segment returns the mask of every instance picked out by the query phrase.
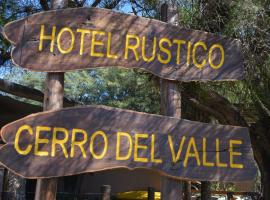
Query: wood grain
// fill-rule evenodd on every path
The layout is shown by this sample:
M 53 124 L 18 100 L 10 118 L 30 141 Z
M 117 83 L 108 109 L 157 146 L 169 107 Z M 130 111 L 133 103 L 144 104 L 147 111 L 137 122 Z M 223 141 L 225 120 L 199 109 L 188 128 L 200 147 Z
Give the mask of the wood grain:
M 254 179 L 257 169 L 256 169 L 247 128 L 231 126 L 214 125 L 169 117 L 149 114 L 102 106 L 86 106 L 88 107 L 72 108 L 55 111 L 44 112 L 31 115 L 7 125 L 1 131 L 1 136 L 6 144 L 0 149 L 0 162 L 5 166 L 14 172 L 26 178 L 43 178 L 64 176 L 115 168 L 127 168 L 131 169 L 140 168 L 146 168 L 150 170 L 155 170 L 169 177 L 193 180 L 222 181 L 243 181 Z M 48 139 L 48 144 L 39 144 L 39 151 L 49 152 L 47 156 L 39 156 L 34 154 L 34 149 L 36 138 L 36 126 L 59 127 L 65 128 L 68 132 L 68 140 L 65 145 L 69 156 L 66 158 L 60 145 L 56 145 L 56 150 L 55 157 L 51 156 L 51 143 L 53 135 L 50 131 L 40 133 L 40 137 Z M 94 157 L 90 149 L 91 144 L 90 139 L 96 131 L 103 131 L 108 139 L 108 148 L 103 157 L 99 159 Z M 116 160 L 117 138 L 117 132 L 125 132 L 129 134 L 132 140 L 131 156 L 124 160 Z M 86 130 L 88 141 L 82 145 L 86 153 L 84 158 L 79 146 L 75 147 L 75 155 L 71 158 L 72 134 L 73 128 Z M 26 131 L 22 131 L 18 144 L 24 150 L 28 145 L 32 145 L 31 151 L 26 155 L 19 154 L 15 149 L 15 137 L 19 127 L 26 125 L 33 127 L 33 136 Z M 206 153 L 207 161 L 215 163 L 217 158 L 216 141 L 217 137 L 220 142 L 218 153 L 220 157 L 220 161 L 228 164 L 228 167 L 216 167 L 218 166 L 207 167 L 203 165 L 203 153 Z M 194 157 L 190 156 L 185 167 L 184 165 L 191 137 L 195 141 L 200 161 L 200 166 Z M 171 136 L 173 145 L 176 153 L 180 145 L 181 138 L 186 137 L 186 142 L 183 143 L 182 153 L 177 161 L 173 163 L 172 151 L 169 144 L 168 134 Z M 103 152 L 105 143 L 100 135 L 95 140 L 92 146 L 95 152 L 99 155 Z M 124 137 L 120 139 L 120 156 L 126 155 L 129 150 L 130 144 L 127 138 Z M 234 156 L 234 163 L 242 163 L 244 167 L 240 169 L 230 167 L 230 151 L 240 152 L 242 156 Z M 229 140 L 242 140 L 242 145 L 234 146 L 234 149 L 229 148 Z M 140 134 L 145 134 L 147 138 L 140 138 L 137 140 L 138 146 L 145 146 L 145 148 L 140 147 L 135 150 L 136 137 Z M 152 147 L 154 152 L 154 159 L 162 159 L 162 163 L 154 162 L 151 157 Z M 138 157 L 147 159 L 145 162 L 135 160 L 135 151 L 138 153 Z M 203 151 L 203 138 L 206 137 L 206 149 Z M 63 139 L 63 134 L 59 132 L 57 136 L 58 139 Z M 79 134 L 77 140 L 83 140 L 83 136 Z M 155 134 L 154 147 L 153 146 L 152 135 Z M 195 150 L 191 146 L 191 155 Z
M 110 10 L 95 8 L 73 8 L 70 9 L 50 11 L 38 13 L 20 20 L 9 23 L 4 27 L 4 35 L 15 47 L 12 52 L 12 56 L 13 62 L 19 66 L 36 71 L 59 72 L 80 69 L 86 69 L 100 67 L 111 67 L 140 68 L 165 79 L 184 81 L 205 81 L 210 80 L 214 81 L 223 80 L 238 80 L 243 78 L 243 57 L 240 48 L 240 44 L 238 40 L 228 38 L 201 31 L 184 29 L 167 23 L 151 19 L 115 12 Z M 51 41 L 47 40 L 40 40 L 41 28 L 44 24 L 44 34 L 48 35 L 52 34 L 53 25 L 56 29 L 53 52 L 50 52 Z M 59 45 L 56 38 L 64 27 L 70 28 L 74 35 L 74 47 L 68 54 L 60 53 L 59 46 L 66 51 L 72 43 L 70 32 L 65 31 L 59 38 Z M 213 45 L 221 45 L 224 50 L 224 62 L 220 68 L 215 69 L 210 65 L 209 56 L 214 65 L 221 63 L 222 54 L 220 48 L 214 47 L 211 54 L 210 50 Z M 126 48 L 126 42 L 131 45 L 137 44 L 135 38 L 127 39 L 128 34 L 138 37 L 138 47 L 135 54 L 132 49 Z M 146 61 L 143 57 L 143 49 L 145 50 L 145 57 L 149 59 L 153 54 L 155 59 Z M 82 32 L 77 32 L 78 28 L 90 31 L 82 36 Z M 93 38 L 101 44 L 95 45 L 92 52 Z M 156 40 L 156 52 L 152 54 L 155 38 Z M 173 40 L 184 41 L 180 46 Z M 201 69 L 195 63 L 202 63 L 205 61 Z M 39 50 L 39 43 L 43 43 L 42 50 Z M 98 32 L 94 38 L 94 31 L 100 31 L 104 33 Z M 145 37 L 145 48 L 141 45 L 144 43 L 143 37 Z M 80 48 L 83 48 L 81 56 L 80 54 Z M 81 45 L 81 38 L 83 38 L 83 45 Z M 117 58 L 108 55 L 117 55 Z M 160 59 L 167 61 L 161 63 Z M 110 39 L 110 46 L 107 45 Z M 205 48 L 201 45 L 205 43 Z M 178 55 L 180 60 L 177 60 Z

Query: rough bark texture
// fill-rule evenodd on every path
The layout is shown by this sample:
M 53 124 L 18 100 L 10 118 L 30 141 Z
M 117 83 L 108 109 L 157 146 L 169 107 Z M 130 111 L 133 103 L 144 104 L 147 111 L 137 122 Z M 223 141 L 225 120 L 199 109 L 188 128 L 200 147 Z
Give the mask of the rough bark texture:
M 179 90 L 177 82 L 172 81 L 164 80 L 161 79 L 160 84 L 161 82 L 161 113 L 164 115 L 177 117 L 181 118 L 181 93 Z M 162 180 L 161 185 L 161 199 L 166 200 L 172 200 L 170 199 L 178 200 L 182 200 L 183 186 L 181 182 L 182 181 L 177 181 L 170 178 L 165 178 L 165 176 Z M 166 3 L 161 6 L 161 21 L 171 21 L 168 17 L 168 6 Z
M 211 199 L 211 183 L 207 181 L 203 181 L 202 183 L 201 181 L 201 200 L 207 200 Z
M 44 99 L 44 103 L 43 108 L 44 106 L 44 111 L 49 111 L 57 110 L 63 108 L 63 102 L 64 84 L 64 73 L 48 73 L 47 77 L 46 78 L 46 85 Z
M 64 80 L 64 73 L 48 73 L 46 77 L 45 89 L 44 96 L 44 102 L 43 107 L 44 111 L 49 110 L 55 110 L 63 108 Z M 37 182 L 35 197 L 35 200 L 54 200 L 56 199 L 57 187 L 57 178 L 51 178 L 49 179 L 38 179 Z M 67 7 L 68 1 L 66 0 L 51 0 L 51 8 L 54 9 L 59 9 Z
M 54 200 L 56 199 L 57 185 L 57 179 L 55 178 L 52 178 L 48 179 L 38 179 L 37 182 L 36 189 L 35 200 Z
M 146 200 L 155 200 L 155 189 L 151 187 L 148 187 L 148 199 Z
M 161 80 L 161 113 L 168 116 L 181 117 L 181 93 L 179 90 L 177 82 L 174 82 L 165 80 Z M 168 178 L 164 177 L 162 181 L 161 190 L 161 198 L 165 200 L 175 199 L 176 200 L 182 200 L 182 192 L 183 194 L 182 188 L 183 186 L 181 182 Z
M 220 124 L 227 124 L 240 126 L 249 127 L 251 140 L 255 159 L 256 160 L 262 176 L 261 179 L 263 198 L 263 200 L 270 200 L 270 186 L 269 182 L 270 178 L 270 117 L 268 116 L 263 117 L 254 124 L 250 126 L 241 115 L 240 111 L 234 106 L 225 98 L 213 91 L 208 91 L 200 92 L 194 91 L 192 92 L 185 92 L 185 94 L 188 102 L 192 103 L 192 105 L 205 112 L 213 116 L 218 120 Z
M 182 183 L 173 179 L 168 178 L 164 178 L 161 183 L 161 199 L 164 200 L 182 200 Z
M 185 181 L 184 184 L 184 198 L 182 199 L 187 200 L 191 200 L 191 181 Z
M 103 185 L 102 187 L 101 185 L 102 200 L 110 200 L 111 198 L 111 186 L 109 185 Z
M 251 132 L 251 139 L 253 142 L 253 148 L 255 155 L 256 160 L 258 164 L 261 174 L 261 178 L 263 197 L 264 200 L 269 200 L 270 198 L 270 183 L 269 185 L 270 177 L 270 117 L 264 117 L 251 126 L 250 130 Z
M 44 103 L 43 107 L 44 111 L 51 110 L 57 110 L 63 107 L 63 103 L 64 81 L 64 73 L 48 73 L 46 79 L 46 86 L 44 94 Z M 38 179 L 36 189 L 35 200 L 52 200 L 56 199 L 57 185 L 57 179 L 55 178 L 51 178 L 49 179 Z

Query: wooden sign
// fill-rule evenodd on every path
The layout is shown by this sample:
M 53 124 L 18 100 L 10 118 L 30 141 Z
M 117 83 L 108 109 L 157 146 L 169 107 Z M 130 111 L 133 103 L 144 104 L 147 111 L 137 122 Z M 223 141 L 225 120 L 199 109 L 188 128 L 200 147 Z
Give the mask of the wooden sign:
M 245 181 L 254 179 L 257 170 L 255 166 L 251 145 L 247 128 L 231 126 L 214 125 L 169 117 L 136 112 L 102 106 L 90 106 L 78 108 L 70 108 L 57 111 L 45 112 L 31 115 L 7 125 L 1 131 L 1 136 L 6 144 L 0 149 L 0 162 L 15 173 L 27 178 L 40 178 L 57 177 L 116 168 L 127 168 L 131 169 L 144 168 L 155 170 L 166 176 L 182 179 L 216 181 Z
M 159 21 L 97 8 L 76 8 L 72 9 L 58 10 L 38 13 L 20 20 L 9 23 L 4 27 L 4 35 L 15 47 L 12 52 L 12 56 L 13 62 L 19 66 L 36 71 L 56 72 L 97 67 L 110 67 L 115 66 L 129 68 L 140 68 L 165 79 L 184 81 L 209 80 L 237 80 L 243 78 L 243 57 L 241 53 L 239 41 L 200 31 L 184 29 L 176 26 Z

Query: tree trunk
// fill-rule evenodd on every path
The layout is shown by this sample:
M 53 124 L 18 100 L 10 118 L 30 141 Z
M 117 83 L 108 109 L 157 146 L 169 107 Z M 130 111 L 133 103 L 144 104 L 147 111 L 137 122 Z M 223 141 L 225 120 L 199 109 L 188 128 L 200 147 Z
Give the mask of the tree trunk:
M 270 200 L 270 116 L 265 116 L 262 114 L 262 118 L 250 127 L 245 120 L 241 115 L 239 110 L 226 99 L 215 92 L 211 91 L 200 91 L 200 93 L 194 90 L 193 92 L 185 93 L 188 100 L 192 104 L 199 109 L 213 116 L 222 124 L 236 125 L 238 126 L 249 127 L 252 146 L 255 158 L 259 167 L 261 174 L 261 182 L 262 186 L 263 200 Z M 199 95 L 203 92 L 203 96 Z
M 254 151 L 255 156 L 261 173 L 261 182 L 262 188 L 263 200 L 269 200 L 270 198 L 270 117 L 264 117 L 251 126 L 250 130 L 251 132 L 251 141 L 253 141 Z

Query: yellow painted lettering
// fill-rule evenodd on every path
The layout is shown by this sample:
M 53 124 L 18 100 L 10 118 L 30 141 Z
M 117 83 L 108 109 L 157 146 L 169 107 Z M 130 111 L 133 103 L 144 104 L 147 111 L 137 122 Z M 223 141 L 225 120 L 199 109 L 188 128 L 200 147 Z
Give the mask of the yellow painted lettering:
M 157 41 L 156 37 L 154 37 L 153 44 L 152 52 L 151 57 L 146 57 L 146 51 L 145 53 L 146 49 L 146 38 L 144 35 L 142 38 L 142 57 L 144 61 L 149 62 L 153 61 L 155 57 L 156 53 L 156 45 Z
M 108 139 L 106 135 L 103 131 L 97 131 L 91 136 L 90 143 L 90 153 L 92 154 L 93 158 L 98 159 L 103 159 L 107 152 L 108 148 Z M 101 146 L 99 145 L 94 145 L 95 138 L 98 136 L 101 136 L 103 139 L 104 144 L 102 153 L 99 154 L 99 155 L 94 151 L 94 147 L 97 146 Z
M 174 146 L 172 139 L 173 138 L 169 135 L 168 134 L 168 139 L 171 153 L 172 155 L 172 159 L 174 163 L 178 162 L 180 158 L 182 151 L 184 143 L 186 139 L 186 138 L 184 135 L 181 139 L 181 141 L 176 155 L 175 151 Z
M 130 34 L 127 34 L 126 36 L 125 51 L 125 59 L 129 59 L 128 58 L 129 53 L 128 55 L 129 50 L 132 50 L 135 56 L 136 61 L 140 60 L 139 59 L 139 56 L 137 50 L 140 44 L 140 40 L 138 36 Z M 132 39 L 134 40 L 135 38 L 136 43 L 133 45 L 130 44 L 130 40 Z
M 71 146 L 70 157 L 73 158 L 75 154 L 75 146 L 79 147 L 80 150 L 84 158 L 86 158 L 86 152 L 84 146 L 87 141 L 87 134 L 85 130 L 81 129 L 73 129 L 72 132 Z M 78 141 L 77 139 L 77 135 L 80 134 L 81 134 L 83 138 L 83 139 Z
M 217 137 L 216 142 L 216 166 L 219 167 L 226 167 L 229 166 L 225 163 L 222 163 L 220 160 L 220 141 Z
M 132 138 L 130 134 L 129 133 L 121 132 L 117 132 L 117 137 L 116 152 L 116 160 L 128 160 L 130 158 L 132 151 Z M 127 140 L 129 144 L 129 146 L 127 154 L 123 156 L 120 156 L 120 149 L 122 144 L 121 143 L 121 136 L 123 139 L 123 137 L 127 138 Z
M 191 42 L 188 42 L 187 56 L 187 65 L 190 65 L 190 61 L 191 47 Z
M 79 54 L 82 55 L 83 55 L 84 42 L 85 34 L 90 34 L 90 30 L 82 29 L 77 29 L 77 32 L 81 33 L 80 42 L 80 49 Z
M 148 134 L 135 134 L 135 138 L 134 151 L 134 161 L 141 162 L 148 162 L 148 158 L 143 157 L 139 157 L 138 154 L 138 149 L 147 150 L 147 146 L 143 145 L 139 145 L 139 139 L 141 138 L 146 139 L 148 138 Z
M 162 161 L 159 157 L 159 159 L 155 158 L 155 136 L 156 135 L 152 134 L 151 139 L 151 162 L 156 163 L 162 163 Z
M 219 69 L 224 63 L 225 55 L 223 46 L 219 44 L 215 44 L 213 45 L 212 45 L 209 51 L 209 62 L 210 66 L 214 69 Z M 213 53 L 214 49 L 219 49 L 221 54 L 221 59 L 219 63 L 220 64 L 215 65 L 213 62 Z
M 111 40 L 112 36 L 111 32 L 108 32 L 108 36 L 107 49 L 107 58 L 111 58 L 116 59 L 119 57 L 117 55 L 113 55 L 111 52 Z
M 161 54 L 159 52 L 158 57 L 158 59 L 160 63 L 164 64 L 168 64 L 171 60 L 171 54 L 170 50 L 164 47 L 163 44 L 166 43 L 167 45 L 167 46 L 171 47 L 172 45 L 171 41 L 167 38 L 164 38 L 160 39 L 159 43 L 159 47 L 160 51 L 166 54 L 167 56 L 167 58 L 162 58 Z
M 234 156 L 241 156 L 242 154 L 243 153 L 234 151 L 234 146 L 237 145 L 241 145 L 242 143 L 242 141 L 240 140 L 230 140 L 229 144 L 230 142 L 230 167 L 233 168 L 243 169 L 244 167 L 244 165 L 242 164 L 236 164 L 234 161 Z
M 208 162 L 207 159 L 207 154 L 206 145 L 207 147 L 206 140 L 206 139 L 207 138 L 203 137 L 203 160 L 202 165 L 205 166 L 210 167 L 214 166 L 214 163 Z
M 39 150 L 39 144 L 47 144 L 49 143 L 49 139 L 45 138 L 40 138 L 40 133 L 46 131 L 46 132 L 51 131 L 51 128 L 46 126 L 37 126 L 36 129 L 36 136 L 35 143 L 34 154 L 38 156 L 48 156 L 49 153 L 47 151 L 43 151 Z
M 96 57 L 104 57 L 104 53 L 99 52 L 95 52 L 95 47 L 98 46 L 103 46 L 104 44 L 105 43 L 101 41 L 97 41 L 96 39 L 96 35 L 105 35 L 105 32 L 103 31 L 92 31 L 92 37 L 91 46 L 91 50 L 90 55 Z
M 21 126 L 18 130 L 17 130 L 15 138 L 14 147 L 17 152 L 22 155 L 26 155 L 29 154 L 32 148 L 32 145 L 29 144 L 25 149 L 23 149 L 20 147 L 19 146 L 19 142 L 21 134 L 23 131 L 27 131 L 29 133 L 27 134 L 33 135 L 33 131 L 31 127 L 32 126 L 26 125 Z
M 58 144 L 62 149 L 63 153 L 66 158 L 68 158 L 68 155 L 67 150 L 65 146 L 65 144 L 68 140 L 68 130 L 64 128 L 59 127 L 55 127 L 53 130 L 52 145 L 51 156 L 54 157 L 55 157 L 56 151 L 56 145 Z M 59 132 L 60 133 L 64 134 L 64 138 L 62 139 L 58 139 L 57 136 L 58 134 L 59 136 Z
M 45 26 L 43 25 L 41 25 L 40 37 L 39 46 L 39 51 L 42 51 L 43 47 L 43 40 L 50 40 L 50 52 L 53 52 L 54 50 L 55 35 L 56 31 L 56 26 L 53 26 L 51 35 L 45 35 Z
M 198 62 L 196 58 L 196 52 L 198 47 L 200 46 L 205 50 L 207 50 L 206 44 L 205 43 L 200 41 L 201 42 L 196 42 L 194 45 L 192 53 L 193 64 L 194 63 L 196 67 L 200 69 L 204 67 L 206 63 L 206 59 L 203 59 L 201 63 L 198 63 Z
M 177 44 L 177 54 L 176 63 L 179 64 L 180 64 L 181 60 L 181 46 L 182 44 L 186 44 L 186 41 L 184 40 L 179 40 L 175 39 L 174 38 L 173 43 Z
M 58 34 L 57 39 L 57 43 L 58 49 L 62 54 L 66 54 L 71 52 L 73 50 L 74 46 L 75 37 L 73 32 L 70 28 L 66 27 L 64 28 L 62 28 Z M 63 33 L 64 33 L 67 32 L 70 34 L 70 45 L 67 49 L 63 49 L 61 45 L 61 38 Z
M 189 141 L 185 157 L 184 162 L 184 167 L 187 167 L 187 164 L 190 157 L 194 157 L 196 160 L 198 166 L 202 165 L 200 163 L 200 161 L 199 154 L 197 149 L 194 137 L 191 137 Z M 193 149 L 193 153 L 191 153 L 191 148 Z

